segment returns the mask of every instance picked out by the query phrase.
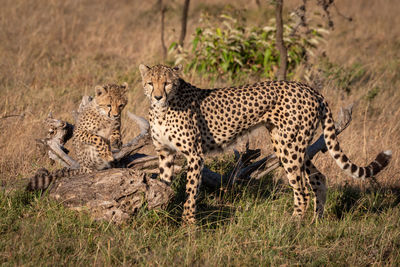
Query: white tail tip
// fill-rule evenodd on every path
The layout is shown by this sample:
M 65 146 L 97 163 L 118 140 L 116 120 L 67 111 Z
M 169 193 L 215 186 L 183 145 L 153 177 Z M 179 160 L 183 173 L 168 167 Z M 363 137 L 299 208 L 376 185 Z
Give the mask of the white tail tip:
M 383 152 L 384 154 L 388 156 L 392 156 L 392 151 L 391 150 L 387 150 Z

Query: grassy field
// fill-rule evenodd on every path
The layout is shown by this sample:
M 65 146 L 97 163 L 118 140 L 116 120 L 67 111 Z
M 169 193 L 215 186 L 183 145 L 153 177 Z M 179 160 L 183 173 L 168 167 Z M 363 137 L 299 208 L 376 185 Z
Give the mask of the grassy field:
M 198 225 L 194 228 L 181 227 L 179 222 L 182 200 L 174 202 L 167 211 L 160 212 L 143 210 L 128 223 L 118 226 L 106 223 L 94 222 L 85 214 L 67 210 L 60 204 L 41 198 L 23 193 L 19 193 L 9 197 L 0 196 L 0 251 L 0 263 L 12 265 L 126 265 L 138 264 L 154 266 L 175 264 L 193 266 L 238 265 L 242 266 L 294 264 L 321 265 L 342 265 L 361 266 L 373 264 L 382 265 L 397 265 L 400 261 L 400 244 L 398 196 L 394 192 L 377 189 L 363 192 L 347 186 L 331 189 L 328 198 L 326 218 L 318 224 L 310 224 L 311 214 L 301 226 L 290 219 L 292 208 L 292 192 L 287 186 L 272 183 L 266 179 L 260 184 L 240 187 L 236 194 L 221 196 L 216 192 L 203 192 Z
M 38 195 L 19 192 L 9 195 L 0 192 L 0 263 L 7 265 L 172 265 L 279 265 L 283 264 L 332 265 L 400 265 L 400 208 L 400 164 L 399 159 L 400 133 L 400 6 L 396 0 L 360 0 L 354 1 L 336 0 L 336 5 L 342 13 L 352 17 L 354 21 L 348 22 L 332 10 L 335 28 L 326 38 L 326 43 L 320 46 L 317 54 L 326 55 L 326 60 L 317 60 L 313 69 L 319 72 L 324 85 L 320 89 L 336 115 L 340 107 L 355 103 L 352 123 L 348 129 L 340 135 L 341 147 L 355 163 L 362 165 L 369 163 L 379 151 L 393 149 L 393 161 L 377 178 L 378 184 L 351 180 L 341 172 L 327 154 L 317 156 L 315 163 L 328 178 L 329 189 L 326 216 L 320 223 L 310 225 L 311 211 L 301 225 L 291 221 L 292 193 L 284 181 L 284 173 L 279 169 L 261 181 L 238 186 L 225 194 L 202 188 L 198 227 L 191 228 L 180 227 L 180 219 L 183 198 L 178 197 L 166 211 L 142 211 L 128 223 L 118 226 L 102 222 L 94 222 L 85 214 L 67 210 L 61 205 Z M 130 86 L 128 110 L 146 116 L 148 105 L 142 92 L 138 64 L 145 63 L 150 65 L 162 62 L 158 13 L 153 1 L 109 1 L 105 0 L 63 1 L 44 1 L 3 0 L 0 16 L 0 179 L 4 183 L 29 176 L 41 167 L 56 169 L 36 151 L 34 139 L 43 136 L 44 132 L 42 121 L 51 110 L 56 118 L 72 121 L 71 111 L 76 109 L 82 95 L 92 94 L 95 85 L 110 82 L 128 82 Z M 265 3 L 258 9 L 254 1 L 206 0 L 191 3 L 187 45 L 203 10 L 217 16 L 230 2 L 233 7 L 245 9 L 248 25 L 261 25 L 272 13 L 271 6 Z M 178 39 L 181 1 L 171 1 L 166 16 L 166 40 L 168 44 Z M 251 147 L 262 148 L 265 154 L 271 153 L 271 148 L 263 146 L 270 141 L 265 133 L 257 132 L 250 137 Z M 185 75 L 186 80 L 202 87 L 225 85 L 224 81 L 211 82 L 196 74 Z M 136 135 L 139 130 L 123 115 L 123 136 L 126 141 Z M 297 5 L 299 1 L 289 0 L 285 2 L 287 12 Z M 150 146 L 145 152 L 152 153 Z

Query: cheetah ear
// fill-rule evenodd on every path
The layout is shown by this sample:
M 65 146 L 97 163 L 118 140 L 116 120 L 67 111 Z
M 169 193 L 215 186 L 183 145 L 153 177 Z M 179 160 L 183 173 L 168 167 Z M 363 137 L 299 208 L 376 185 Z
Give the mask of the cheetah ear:
M 145 75 L 150 69 L 151 68 L 143 64 L 140 64 L 139 67 L 140 72 L 142 77 L 142 79 Z
M 181 72 L 183 68 L 182 64 L 179 64 L 174 67 L 173 68 L 174 71 L 178 73 L 180 73 Z
M 95 91 L 96 97 L 100 96 L 106 93 L 106 89 L 102 86 L 98 85 L 95 87 Z
M 127 90 L 128 92 L 129 87 L 127 82 L 124 82 L 122 85 L 123 90 L 123 94 L 126 94 Z

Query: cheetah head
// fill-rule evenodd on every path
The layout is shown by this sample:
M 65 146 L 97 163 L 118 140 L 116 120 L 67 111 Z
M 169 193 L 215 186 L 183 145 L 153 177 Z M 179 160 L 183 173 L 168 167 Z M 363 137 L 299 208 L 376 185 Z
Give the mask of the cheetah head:
M 101 86 L 99 85 L 95 87 L 95 99 L 97 108 L 101 114 L 106 116 L 112 119 L 116 119 L 120 117 L 121 112 L 127 103 L 126 92 L 128 88 L 128 84 L 124 83 L 123 85 L 109 84 Z
M 174 94 L 179 86 L 180 77 L 180 73 L 182 69 L 182 65 L 179 65 L 172 68 L 164 65 L 158 65 L 151 67 L 141 64 L 139 67 L 140 72 L 142 77 L 142 81 L 145 95 L 150 99 L 151 103 L 163 106 L 167 104 L 168 98 Z

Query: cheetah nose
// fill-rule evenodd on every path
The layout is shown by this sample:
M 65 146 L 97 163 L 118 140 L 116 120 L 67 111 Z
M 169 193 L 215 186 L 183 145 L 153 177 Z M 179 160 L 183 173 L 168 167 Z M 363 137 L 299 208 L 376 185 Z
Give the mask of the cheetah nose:
M 161 96 L 154 96 L 154 98 L 158 101 L 163 97 Z

